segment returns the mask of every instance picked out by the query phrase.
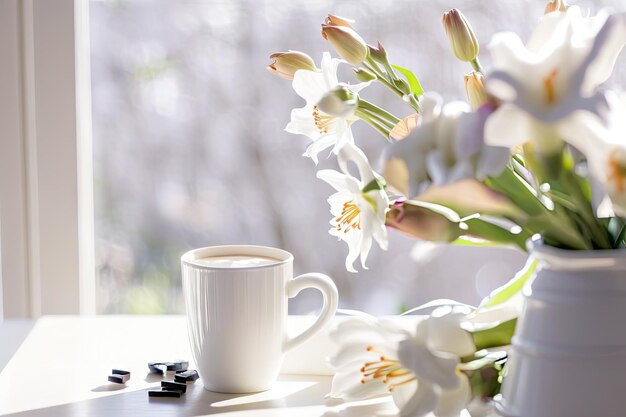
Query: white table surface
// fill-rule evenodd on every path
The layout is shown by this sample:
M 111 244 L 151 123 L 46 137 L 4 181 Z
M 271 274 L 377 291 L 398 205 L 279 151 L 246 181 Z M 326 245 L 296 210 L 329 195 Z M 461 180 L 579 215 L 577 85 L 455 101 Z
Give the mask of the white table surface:
M 8 319 L 0 322 L 0 372 L 2 370 L 13 355 L 17 350 L 35 324 L 35 321 L 30 319 Z
M 395 408 L 389 397 L 350 403 L 324 399 L 330 388 L 330 375 L 282 375 L 272 390 L 258 394 L 236 395 L 213 393 L 204 389 L 200 381 L 188 386 L 187 393 L 182 398 L 160 399 L 148 398 L 147 390 L 158 387 L 162 378 L 148 373 L 147 362 L 182 358 L 190 360 L 190 369 L 193 365 L 188 345 L 184 318 L 180 316 L 139 317 L 135 316 L 112 316 L 90 317 L 56 316 L 39 319 L 15 353 L 0 373 L 0 415 L 23 416 L 65 416 L 197 416 L 212 415 L 234 417 L 252 416 L 293 417 L 370 417 L 378 414 L 395 415 Z M 286 368 L 317 369 L 321 374 L 329 372 L 320 367 L 329 348 L 327 337 L 322 334 L 286 360 Z M 5 356 L 12 350 L 6 346 L 17 344 L 32 322 L 0 324 L 0 353 Z M 106 382 L 112 367 L 131 371 L 131 379 L 125 386 Z

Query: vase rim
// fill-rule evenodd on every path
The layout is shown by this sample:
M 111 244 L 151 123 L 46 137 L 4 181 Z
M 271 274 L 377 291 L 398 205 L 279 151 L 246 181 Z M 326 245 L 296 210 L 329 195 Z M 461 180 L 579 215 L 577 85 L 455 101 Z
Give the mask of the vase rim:
M 527 242 L 527 247 L 531 256 L 548 264 L 551 269 L 567 270 L 602 269 L 626 270 L 626 249 L 579 250 L 562 249 L 545 244 L 540 236 L 531 237 Z

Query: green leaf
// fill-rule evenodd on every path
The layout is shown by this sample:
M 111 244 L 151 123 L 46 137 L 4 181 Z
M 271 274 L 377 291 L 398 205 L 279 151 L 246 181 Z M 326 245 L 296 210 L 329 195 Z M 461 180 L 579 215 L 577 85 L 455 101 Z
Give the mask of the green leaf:
M 521 233 L 514 233 L 494 223 L 484 220 L 479 217 L 463 219 L 468 228 L 466 232 L 470 235 L 473 235 L 492 242 L 506 243 L 514 245 L 523 251 L 526 251 L 525 241 L 532 236 L 527 232 L 523 230 Z
M 507 245 L 498 242 L 494 242 L 487 240 L 474 238 L 467 236 L 461 236 L 450 244 L 458 246 L 482 247 L 495 247 L 499 246 L 502 247 Z
M 424 94 L 424 91 L 419 81 L 412 71 L 397 65 L 392 65 L 393 68 L 397 70 L 405 76 L 409 84 L 412 93 L 416 95 L 416 96 L 420 96 Z
M 472 332 L 472 337 L 477 350 L 503 346 L 511 343 L 511 340 L 514 334 L 517 323 L 517 319 L 512 319 L 498 324 L 490 328 Z
M 508 167 L 497 176 L 486 179 L 486 184 L 493 189 L 507 196 L 512 201 L 514 205 L 518 207 L 531 216 L 539 215 L 547 210 L 538 198 L 535 191 L 531 187 L 523 178 L 515 173 L 512 169 Z
M 619 217 L 614 217 L 610 218 L 601 218 L 597 220 L 607 229 L 612 241 L 612 248 L 619 248 L 623 246 L 626 242 L 626 219 Z
M 521 291 L 526 282 L 532 277 L 538 264 L 538 261 L 532 257 L 529 257 L 523 269 L 518 272 L 509 282 L 495 290 L 481 302 L 479 309 L 485 307 L 490 307 L 501 304 L 508 300 Z

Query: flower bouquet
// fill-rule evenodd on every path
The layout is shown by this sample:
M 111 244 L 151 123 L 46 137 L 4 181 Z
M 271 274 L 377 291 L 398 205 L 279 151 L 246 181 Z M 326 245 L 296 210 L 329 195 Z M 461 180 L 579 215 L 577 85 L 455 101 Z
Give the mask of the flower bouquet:
M 511 245 L 530 252 L 526 266 L 509 283 L 493 291 L 477 308 L 448 301 L 432 302 L 414 311 L 431 313 L 409 329 L 395 321 L 360 315 L 342 323 L 333 335 L 341 347 L 331 364 L 336 368 L 331 397 L 360 398 L 391 392 L 402 416 L 456 415 L 469 408 L 475 414 L 502 389 L 505 415 L 582 415 L 576 399 L 569 400 L 576 414 L 566 414 L 567 407 L 546 408 L 546 396 L 529 388 L 516 397 L 514 384 L 533 382 L 506 373 L 531 374 L 541 366 L 523 358 L 559 351 L 561 359 L 579 348 L 580 335 L 557 347 L 580 328 L 562 322 L 574 311 L 605 305 L 602 297 L 586 305 L 597 284 L 577 283 L 582 270 L 593 276 L 600 269 L 610 278 L 595 281 L 612 282 L 603 294 L 626 291 L 618 276 L 625 280 L 626 210 L 626 103 L 620 94 L 603 87 L 626 40 L 626 15 L 601 11 L 594 16 L 560 0 L 551 0 L 526 44 L 515 33 L 495 33 L 488 47 L 493 67 L 483 68 L 479 60 L 479 45 L 467 19 L 456 9 L 443 14 L 443 25 L 454 56 L 470 65 L 464 78 L 467 101 L 444 103 L 436 93 L 426 91 L 413 71 L 394 64 L 391 53 L 379 42 L 372 47 L 356 31 L 351 20 L 330 15 L 322 25 L 322 36 L 342 59 L 324 53 L 319 68 L 312 58 L 299 51 L 275 53 L 269 71 L 291 81 L 295 92 L 306 101 L 306 106 L 293 110 L 286 131 L 307 136 L 311 141 L 304 155 L 317 163 L 319 153 L 328 150 L 337 158 L 339 170 L 319 170 L 317 176 L 336 190 L 328 199 L 332 216 L 330 234 L 347 243 L 346 269 L 353 272 L 358 257 L 363 269 L 373 241 L 387 250 L 387 228 L 393 228 L 419 239 L 465 245 Z M 375 171 L 353 137 L 351 125 L 361 119 L 389 143 L 380 157 L 382 165 Z M 378 81 L 406 104 L 406 114 L 395 115 L 363 97 L 364 89 Z M 561 287 L 536 287 L 549 295 L 540 300 L 530 298 L 523 310 L 522 288 L 543 275 L 560 276 L 567 275 Z M 563 381 L 562 368 L 549 371 L 571 396 L 589 387 Z M 352 66 L 356 83 L 340 82 L 336 71 L 340 64 Z M 626 371 L 626 355 L 622 354 L 610 364 Z M 626 339 L 601 346 L 626 351 Z M 564 295 L 579 287 L 588 292 L 585 297 Z M 355 177 L 348 168 L 351 162 L 359 169 Z M 595 408 L 602 401 L 586 396 Z M 622 318 L 622 306 L 610 313 Z M 572 299 L 580 303 L 578 310 L 571 310 Z M 512 354 L 507 348 L 516 333 Z M 519 316 L 528 326 L 518 325 Z

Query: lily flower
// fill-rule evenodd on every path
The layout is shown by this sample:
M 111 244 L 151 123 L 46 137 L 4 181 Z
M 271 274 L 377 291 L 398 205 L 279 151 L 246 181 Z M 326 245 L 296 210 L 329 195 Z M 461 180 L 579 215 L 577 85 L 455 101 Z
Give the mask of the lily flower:
M 348 244 L 349 250 L 346 260 L 346 269 L 351 272 L 356 272 L 353 266 L 354 261 L 360 256 L 362 267 L 366 269 L 365 262 L 372 245 L 372 239 L 376 241 L 383 250 L 387 250 L 388 238 L 385 223 L 386 214 L 389 208 L 389 199 L 385 190 L 383 179 L 373 171 L 364 153 L 352 143 L 348 143 L 340 150 L 337 158 L 341 171 L 329 170 L 319 170 L 316 177 L 325 181 L 338 191 L 329 197 L 328 201 L 333 218 L 330 222 L 332 226 L 329 233 Z M 355 178 L 348 171 L 348 162 L 354 162 L 359 172 L 359 178 Z
M 574 123 L 564 126 L 563 133 L 567 141 L 573 145 L 585 155 L 590 173 L 598 182 L 604 186 L 604 191 L 609 197 L 613 205 L 613 211 L 621 215 L 626 215 L 626 103 L 623 98 L 614 93 L 608 92 L 604 94 L 608 104 L 609 110 L 603 117 L 604 121 L 592 114 L 580 114 Z
M 594 17 L 583 17 L 579 8 L 571 6 L 565 12 L 544 14 L 526 46 L 514 33 L 501 33 L 494 36 L 490 45 L 494 70 L 486 79 L 487 91 L 504 102 L 486 122 L 485 135 L 486 143 L 512 148 L 530 139 L 536 143 L 540 152 L 550 155 L 562 147 L 562 128 L 573 121 L 582 111 L 601 116 L 607 108 L 605 96 L 596 90 L 611 74 L 617 56 L 626 42 L 626 15 L 600 13 Z
M 422 320 L 415 327 L 409 328 L 410 321 L 401 322 L 360 317 L 343 322 L 330 336 L 340 345 L 340 350 L 330 362 L 336 369 L 330 396 L 354 399 L 383 394 L 385 389 L 391 393 L 402 417 L 421 417 L 432 413 L 439 417 L 457 415 L 470 403 L 472 396 L 470 383 L 466 375 L 459 370 L 460 357 L 473 354 L 476 350 L 470 333 L 462 329 L 461 322 L 470 310 L 462 307 L 442 307 L 434 311 L 432 315 Z
M 440 95 L 426 94 L 421 102 L 422 116 L 416 127 L 403 139 L 387 147 L 384 157 L 385 161 L 383 173 L 388 183 L 409 198 L 419 196 L 431 187 L 440 187 L 469 178 L 482 180 L 491 175 L 497 175 L 504 169 L 509 160 L 510 154 L 507 148 L 492 146 L 485 146 L 483 139 L 483 130 L 485 122 L 492 112 L 491 106 L 482 106 L 477 112 L 471 112 L 467 104 L 462 102 L 454 102 L 443 105 Z
M 369 82 L 352 85 L 347 85 L 339 82 L 337 76 L 337 68 L 341 60 L 333 58 L 325 51 L 321 63 L 321 70 L 306 70 L 302 69 L 295 72 L 292 85 L 297 94 L 306 101 L 306 105 L 302 108 L 292 110 L 290 123 L 286 126 L 285 130 L 291 133 L 307 135 L 313 141 L 304 154 L 312 159 L 317 165 L 318 161 L 318 153 L 325 149 L 333 147 L 333 151 L 336 155 L 340 148 L 347 143 L 354 143 L 350 125 L 359 118 L 354 115 L 354 110 L 341 116 L 327 114 L 318 107 L 318 103 L 329 93 L 342 88 L 346 88 L 355 95 L 362 89 L 369 85 Z
M 409 337 L 411 332 L 415 330 L 415 316 L 397 317 L 393 320 L 364 315 L 352 317 L 339 323 L 331 332 L 330 337 L 339 348 L 335 355 L 328 360 L 335 372 L 331 387 L 330 397 L 348 400 L 358 400 L 390 393 L 390 388 L 397 389 L 403 387 L 414 380 L 412 373 L 401 365 L 398 360 L 397 348 L 399 342 Z

